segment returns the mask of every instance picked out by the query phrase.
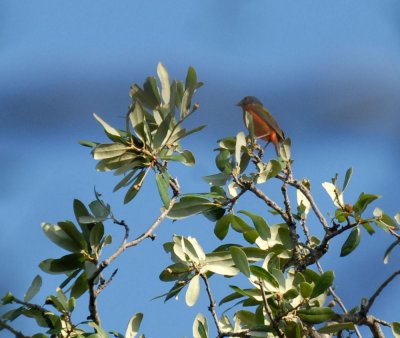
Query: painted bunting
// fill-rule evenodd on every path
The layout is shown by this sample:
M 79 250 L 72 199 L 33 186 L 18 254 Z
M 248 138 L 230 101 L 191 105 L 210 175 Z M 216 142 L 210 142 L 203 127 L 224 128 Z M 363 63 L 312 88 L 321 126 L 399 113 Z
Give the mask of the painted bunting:
M 277 154 L 279 157 L 279 144 L 285 139 L 284 134 L 282 130 L 274 118 L 267 109 L 256 97 L 252 96 L 245 96 L 237 105 L 243 108 L 243 118 L 247 128 L 249 128 L 246 122 L 246 111 L 250 114 L 253 120 L 254 134 L 257 138 L 267 141 L 267 145 L 271 142 L 273 143 Z

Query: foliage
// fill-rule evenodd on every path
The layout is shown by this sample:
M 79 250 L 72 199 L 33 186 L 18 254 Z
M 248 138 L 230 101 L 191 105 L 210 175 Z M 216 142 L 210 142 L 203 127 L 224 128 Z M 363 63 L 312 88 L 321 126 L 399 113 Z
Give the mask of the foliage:
M 116 271 L 106 280 L 102 272 L 128 248 L 139 244 L 147 238 L 155 239 L 154 232 L 166 217 L 177 220 L 201 213 L 214 223 L 214 233 L 222 245 L 207 253 L 195 238 L 174 235 L 171 242 L 164 243 L 164 249 L 171 257 L 171 264 L 162 270 L 159 277 L 162 282 L 174 283 L 168 292 L 161 296 L 166 301 L 184 292 L 187 307 L 195 306 L 200 296 L 200 289 L 204 287 L 209 303 L 209 318 L 199 312 L 193 322 L 193 337 L 210 338 L 210 317 L 218 337 L 319 337 L 323 334 L 332 334 L 342 338 L 344 332 L 359 334 L 358 326 L 366 325 L 375 337 L 384 337 L 379 325 L 390 325 L 395 336 L 400 336 L 400 323 L 388 323 L 369 314 L 372 306 L 383 290 L 400 272 L 396 271 L 377 288 L 375 293 L 348 312 L 334 288 L 335 271 L 324 271 L 318 260 L 329 252 L 329 246 L 340 235 L 346 233 L 347 237 L 342 245 L 340 256 L 347 256 L 357 249 L 363 232 L 373 235 L 376 230 L 383 230 L 395 240 L 385 252 L 384 263 L 388 262 L 389 255 L 400 243 L 399 227 L 400 213 L 393 218 L 376 207 L 371 216 L 368 207 L 378 199 L 379 195 L 362 193 L 355 202 L 348 201 L 344 194 L 352 175 L 352 168 L 348 170 L 341 185 L 337 173 L 331 181 L 322 184 L 332 201 L 331 215 L 326 218 L 313 198 L 309 179 L 295 179 L 292 169 L 291 141 L 287 138 L 280 147 L 280 157 L 264 161 L 264 151 L 253 137 L 252 126 L 248 137 L 242 131 L 234 137 L 227 137 L 218 141 L 215 162 L 218 172 L 203 178 L 211 186 L 208 192 L 182 194 L 178 181 L 169 172 L 168 165 L 171 160 L 190 166 L 196 163 L 192 152 L 182 147 L 181 140 L 205 127 L 186 130 L 182 123 L 200 107 L 192 103 L 195 92 L 202 86 L 193 67 L 189 68 L 185 81 L 171 81 L 166 68 L 160 63 L 157 70 L 160 87 L 155 77 L 148 77 L 142 87 L 134 83 L 130 92 L 132 102 L 126 115 L 125 129 L 116 129 L 95 114 L 108 139 L 107 143 L 81 141 L 82 145 L 90 147 L 98 171 L 111 171 L 120 178 L 113 191 L 126 188 L 124 203 L 133 203 L 145 181 L 153 174 L 163 208 L 155 222 L 138 238 L 131 240 L 129 225 L 114 216 L 111 206 L 95 190 L 95 200 L 86 206 L 79 200 L 74 200 L 73 206 L 76 222 L 62 221 L 56 224 L 42 223 L 42 229 L 49 240 L 66 251 L 62 257 L 46 259 L 39 264 L 40 269 L 47 274 L 62 274 L 65 278 L 54 294 L 47 297 L 43 306 L 31 302 L 42 286 L 42 279 L 38 274 L 22 299 L 8 292 L 2 299 L 2 305 L 11 309 L 3 313 L 0 320 L 0 330 L 7 330 L 18 337 L 26 337 L 11 325 L 18 316 L 34 319 L 41 330 L 32 337 L 56 336 L 61 337 L 123 337 L 121 333 L 102 329 L 96 298 L 111 283 Z M 243 194 L 249 194 L 262 202 L 271 213 L 272 225 L 263 217 L 250 210 L 235 210 Z M 107 232 L 107 220 L 120 225 L 124 232 L 122 245 L 115 245 L 113 255 L 103 258 L 103 247 L 112 244 L 112 237 Z M 220 316 L 211 285 L 212 278 L 224 278 L 232 291 L 228 294 L 219 296 L 218 308 L 231 304 Z M 77 323 L 72 321 L 76 300 L 84 294 L 89 294 L 88 319 Z M 282 205 L 271 199 L 260 187 L 270 180 L 280 181 L 283 200 Z M 125 333 L 125 337 L 137 337 L 144 314 L 138 313 L 131 318 Z M 310 232 L 309 222 L 319 222 L 324 234 L 317 236 Z M 239 243 L 229 243 L 229 231 L 238 232 L 244 239 Z M 295 191 L 297 199 L 294 203 L 289 197 L 288 189 Z M 310 212 L 316 217 L 310 219 Z

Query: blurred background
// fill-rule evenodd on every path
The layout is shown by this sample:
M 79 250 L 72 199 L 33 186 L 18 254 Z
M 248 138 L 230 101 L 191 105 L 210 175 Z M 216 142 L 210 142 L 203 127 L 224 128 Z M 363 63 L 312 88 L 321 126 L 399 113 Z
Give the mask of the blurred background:
M 184 140 L 184 146 L 196 153 L 196 167 L 173 166 L 171 172 L 179 178 L 183 192 L 202 192 L 209 189 L 200 177 L 216 172 L 213 150 L 219 138 L 234 135 L 244 129 L 240 109 L 234 105 L 245 95 L 255 95 L 270 109 L 293 144 L 294 172 L 298 178 L 310 178 L 314 195 L 325 214 L 333 210 L 329 198 L 320 184 L 338 173 L 343 177 L 348 167 L 353 167 L 354 174 L 344 198 L 352 204 L 361 191 L 383 195 L 376 204 L 392 217 L 399 211 L 400 117 L 400 7 L 397 1 L 340 0 L 327 2 L 307 1 L 168 1 L 50 1 L 38 0 L 33 2 L 4 0 L 0 4 L 0 157 L 0 211 L 2 216 L 0 241 L 1 269 L 0 287 L 1 295 L 10 290 L 21 298 L 36 274 L 44 276 L 43 289 L 35 300 L 54 291 L 61 278 L 45 275 L 38 268 L 39 262 L 48 257 L 58 257 L 65 253 L 46 239 L 39 225 L 44 221 L 52 223 L 68 219 L 74 220 L 72 202 L 75 197 L 87 203 L 94 199 L 94 186 L 112 206 L 116 216 L 130 224 L 132 236 L 138 235 L 155 220 L 161 205 L 155 185 L 150 179 L 133 203 L 123 206 L 123 192 L 111 193 L 117 179 L 110 174 L 97 172 L 88 149 L 76 144 L 81 139 L 104 141 L 102 128 L 91 116 L 95 112 L 115 127 L 124 127 L 123 119 L 130 101 L 128 94 L 130 85 L 156 73 L 157 62 L 161 61 L 168 69 L 172 78 L 184 79 L 188 65 L 195 66 L 199 80 L 206 84 L 195 96 L 201 108 L 187 123 L 188 128 L 207 123 L 207 129 Z M 213 224 L 201 216 L 173 223 L 168 220 L 157 230 L 157 241 L 149 241 L 129 250 L 114 263 L 119 273 L 99 298 L 103 327 L 124 332 L 130 316 L 139 311 L 145 314 L 141 330 L 149 337 L 190 337 L 192 322 L 198 311 L 207 314 L 207 302 L 202 300 L 192 308 L 186 308 L 184 297 L 166 302 L 151 299 L 168 291 L 172 285 L 160 282 L 157 276 L 170 261 L 161 246 L 175 233 L 195 236 L 207 251 L 221 244 L 213 236 Z M 398 268 L 399 250 L 395 250 L 387 266 L 382 261 L 384 252 L 392 240 L 379 229 L 372 238 L 363 230 L 361 245 L 346 260 L 338 256 L 346 235 L 334 241 L 329 255 L 321 261 L 325 270 L 334 269 L 336 274 L 335 287 L 349 309 L 359 305 L 362 297 L 370 297 L 385 278 Z M 400 306 L 393 296 L 400 292 L 399 280 L 395 280 L 382 294 L 372 308 L 372 314 L 389 321 L 399 320 Z M 263 205 L 245 197 L 240 207 L 264 215 L 270 223 L 276 222 Z M 217 276 L 210 281 L 217 301 L 229 291 Z M 85 297 L 78 302 L 77 320 L 86 318 L 87 310 Z M 117 245 L 122 239 L 122 230 L 110 223 L 108 227 Z M 28 334 L 35 333 L 34 324 L 18 320 L 18 328 Z M 261 188 L 280 202 L 281 195 L 274 192 L 274 184 L 267 183 Z M 320 225 L 314 221 L 309 227 L 316 233 L 320 233 Z

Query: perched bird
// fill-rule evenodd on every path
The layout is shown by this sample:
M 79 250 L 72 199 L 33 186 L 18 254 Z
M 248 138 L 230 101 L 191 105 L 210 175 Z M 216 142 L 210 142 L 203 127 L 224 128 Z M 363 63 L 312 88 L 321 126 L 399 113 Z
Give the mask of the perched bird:
M 267 145 L 271 142 L 273 143 L 277 154 L 279 157 L 279 143 L 283 142 L 285 138 L 284 134 L 282 130 L 276 121 L 270 113 L 256 97 L 252 96 L 246 96 L 236 105 L 242 107 L 243 111 L 243 118 L 247 128 L 249 128 L 246 122 L 246 111 L 251 115 L 253 122 L 254 135 L 257 138 L 267 141 Z

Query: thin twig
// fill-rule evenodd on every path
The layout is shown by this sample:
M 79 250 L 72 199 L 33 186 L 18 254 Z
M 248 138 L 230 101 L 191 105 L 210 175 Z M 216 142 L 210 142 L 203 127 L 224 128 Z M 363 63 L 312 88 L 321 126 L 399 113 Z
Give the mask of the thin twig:
M 221 337 L 221 335 L 223 332 L 220 326 L 220 325 L 217 314 L 216 315 L 215 309 L 216 303 L 212 295 L 210 287 L 207 276 L 204 274 L 200 274 L 200 277 L 203 279 L 206 289 L 210 304 L 208 308 L 212 316 L 217 329 L 218 335 L 218 337 Z
M 170 178 L 170 186 L 173 191 L 173 196 L 170 201 L 168 208 L 164 210 L 152 225 L 141 235 L 132 241 L 128 242 L 129 232 L 129 226 L 123 221 L 118 221 L 114 219 L 115 223 L 123 226 L 125 230 L 124 238 L 121 244 L 113 254 L 109 258 L 102 261 L 95 272 L 89 277 L 87 281 L 89 288 L 89 309 L 90 317 L 96 324 L 100 325 L 100 319 L 97 306 L 97 296 L 111 281 L 116 272 L 114 272 L 110 279 L 96 290 L 95 285 L 95 281 L 102 271 L 124 252 L 127 248 L 138 245 L 141 242 L 148 238 L 155 239 L 154 232 L 168 214 L 176 202 L 179 196 L 180 187 L 176 179 Z
M 369 311 L 376 299 L 380 294 L 386 286 L 388 286 L 391 281 L 394 280 L 395 277 L 400 274 L 400 270 L 399 270 L 395 272 L 384 281 L 370 298 L 368 301 L 367 305 L 364 308 L 364 312 L 367 313 Z
M 306 197 L 310 204 L 314 212 L 324 229 L 327 231 L 329 230 L 329 225 L 327 221 L 324 216 L 323 216 L 316 203 L 308 188 L 304 186 L 301 182 L 289 176 L 290 177 L 286 177 L 282 175 L 277 175 L 276 177 L 281 180 L 286 182 L 290 185 L 301 191 L 305 197 Z
M 4 321 L 1 318 L 0 320 L 0 327 L 5 329 L 9 331 L 13 334 L 18 338 L 29 338 L 29 336 L 25 336 L 22 332 L 18 331 L 9 325 Z
M 328 290 L 332 296 L 333 298 L 339 305 L 345 314 L 346 313 L 348 312 L 346 308 L 346 307 L 341 299 L 336 293 L 333 288 L 334 287 L 329 287 Z M 315 263 L 320 273 L 323 274 L 324 272 L 324 271 L 319 261 L 317 260 Z M 357 337 L 361 338 L 362 336 L 360 332 L 358 327 L 355 324 L 354 330 L 357 336 Z
M 271 309 L 270 308 L 268 304 L 267 300 L 265 296 L 265 293 L 263 285 L 263 281 L 260 279 L 259 279 L 257 284 L 260 286 L 260 289 L 263 301 L 264 308 L 269 318 L 270 322 L 272 326 L 275 330 L 278 337 L 283 338 L 285 337 L 284 333 L 281 330 L 277 321 L 273 318 Z
M 40 312 L 47 324 L 50 329 L 54 329 L 54 325 L 48 315 L 48 314 L 50 311 L 43 307 L 37 304 L 26 302 L 14 297 L 13 300 L 13 302 L 17 303 L 31 309 L 34 309 Z

